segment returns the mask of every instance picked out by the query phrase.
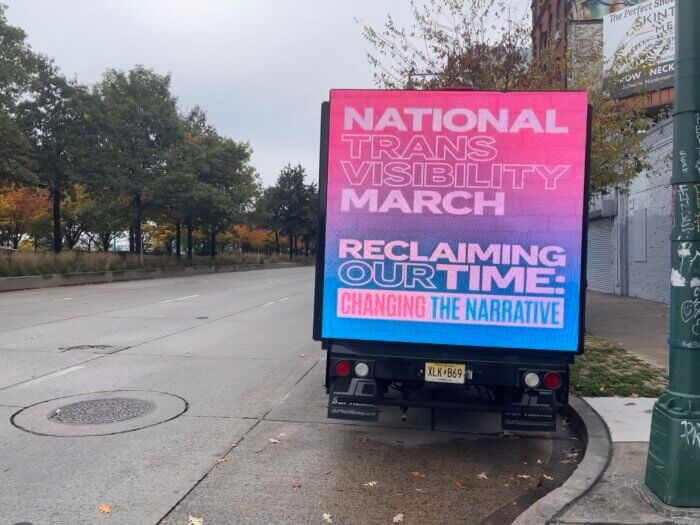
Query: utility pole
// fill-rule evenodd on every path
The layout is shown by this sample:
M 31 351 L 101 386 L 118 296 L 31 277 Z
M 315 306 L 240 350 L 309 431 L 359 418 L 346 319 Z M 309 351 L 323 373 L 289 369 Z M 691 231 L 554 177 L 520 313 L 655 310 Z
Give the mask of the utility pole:
M 675 21 L 676 26 L 673 170 L 671 181 L 673 192 L 673 222 L 672 233 L 669 356 L 669 386 L 654 406 L 645 482 L 648 488 L 666 504 L 679 507 L 700 507 L 700 29 L 700 0 L 676 0 Z

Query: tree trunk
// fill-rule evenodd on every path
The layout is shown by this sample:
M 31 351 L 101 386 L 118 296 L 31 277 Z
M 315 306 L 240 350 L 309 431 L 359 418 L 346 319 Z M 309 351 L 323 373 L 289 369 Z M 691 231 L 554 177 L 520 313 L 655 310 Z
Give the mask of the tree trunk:
M 60 210 L 61 200 L 61 193 L 60 188 L 54 188 L 51 193 L 53 208 L 53 247 L 55 253 L 59 253 L 62 249 L 62 245 L 61 214 Z
M 290 262 L 293 258 L 294 252 L 293 248 L 294 246 L 294 241 L 293 236 L 291 233 L 288 235 L 289 241 L 289 256 Z
M 136 210 L 136 215 L 134 225 L 135 253 L 140 256 L 143 255 L 142 223 L 143 216 L 142 201 L 140 193 L 134 196 L 134 202 Z
M 134 250 L 135 254 L 141 256 L 143 253 L 142 225 L 141 222 L 142 214 L 140 210 L 137 214 L 137 217 L 134 223 Z
M 274 233 L 275 240 L 276 254 L 279 255 L 280 255 L 280 249 L 279 234 L 276 230 Z
M 215 258 L 216 254 L 216 232 L 215 228 L 211 227 L 210 240 L 210 256 L 211 258 Z
M 305 242 L 305 257 L 308 258 L 309 256 L 309 244 L 310 244 L 308 240 L 306 241 Z
M 191 219 L 188 218 L 187 223 L 187 255 L 188 265 L 192 265 L 193 242 L 192 238 L 193 230 Z
M 181 225 L 182 227 L 181 221 L 177 221 L 176 224 L 176 246 L 175 248 L 177 258 L 179 262 L 181 259 Z
M 135 245 L 134 232 L 133 223 L 129 228 L 129 252 L 133 254 L 135 250 Z
M 108 233 L 104 233 L 101 240 L 102 247 L 102 251 L 104 252 L 108 252 L 110 247 L 111 239 L 111 235 Z

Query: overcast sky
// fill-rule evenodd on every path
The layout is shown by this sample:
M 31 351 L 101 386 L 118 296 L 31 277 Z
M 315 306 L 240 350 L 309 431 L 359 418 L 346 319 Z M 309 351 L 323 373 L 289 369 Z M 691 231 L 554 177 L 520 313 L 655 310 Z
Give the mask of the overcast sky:
M 410 25 L 409 1 L 403 0 L 13 0 L 1 0 L 9 6 L 7 13 L 10 23 L 24 28 L 33 48 L 52 57 L 65 74 L 88 84 L 94 83 L 107 68 L 129 69 L 137 63 L 153 68 L 160 73 L 171 73 L 173 91 L 185 111 L 197 103 L 204 108 L 220 133 L 238 140 L 249 140 L 254 150 L 253 162 L 266 185 L 273 183 L 285 162 L 302 163 L 312 181 L 317 179 L 320 105 L 332 87 L 352 88 L 373 86 L 372 71 L 366 60 L 367 44 L 355 19 L 360 18 L 379 28 L 389 12 L 399 25 Z

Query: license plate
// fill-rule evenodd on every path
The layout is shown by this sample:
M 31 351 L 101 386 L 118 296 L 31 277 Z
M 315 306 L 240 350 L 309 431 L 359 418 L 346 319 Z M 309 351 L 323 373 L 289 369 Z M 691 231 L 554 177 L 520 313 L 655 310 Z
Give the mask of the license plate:
M 425 381 L 430 382 L 452 383 L 459 384 L 464 384 L 468 372 L 464 364 L 428 363 L 425 364 Z

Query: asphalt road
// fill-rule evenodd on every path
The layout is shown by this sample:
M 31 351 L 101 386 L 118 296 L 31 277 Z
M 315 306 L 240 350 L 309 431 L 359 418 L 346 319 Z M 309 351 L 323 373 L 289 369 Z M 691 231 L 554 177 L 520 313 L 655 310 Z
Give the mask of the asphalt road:
M 401 514 L 405 524 L 458 523 L 506 523 L 539 495 L 562 482 L 570 471 L 571 450 L 582 445 L 565 428 L 555 435 L 500 437 L 497 415 L 438 414 L 438 431 L 429 432 L 427 411 L 410 411 L 408 423 L 402 423 L 396 410 L 383 411 L 378 425 L 326 420 L 323 386 L 324 354 L 311 338 L 313 269 L 299 268 L 16 292 L 0 294 L 0 524 L 162 523 L 187 525 L 193 516 L 208 524 L 269 523 L 280 524 L 351 524 L 390 523 Z

